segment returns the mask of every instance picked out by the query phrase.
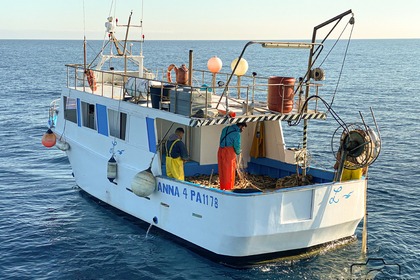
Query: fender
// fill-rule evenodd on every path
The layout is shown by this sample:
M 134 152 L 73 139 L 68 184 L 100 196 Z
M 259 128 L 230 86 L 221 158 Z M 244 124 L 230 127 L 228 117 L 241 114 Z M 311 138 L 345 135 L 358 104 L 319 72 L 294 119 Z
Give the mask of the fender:
M 93 93 L 94 92 L 98 89 L 97 88 L 96 79 L 93 71 L 87 69 L 85 72 L 85 74 L 87 77 L 88 82 L 89 86 Z

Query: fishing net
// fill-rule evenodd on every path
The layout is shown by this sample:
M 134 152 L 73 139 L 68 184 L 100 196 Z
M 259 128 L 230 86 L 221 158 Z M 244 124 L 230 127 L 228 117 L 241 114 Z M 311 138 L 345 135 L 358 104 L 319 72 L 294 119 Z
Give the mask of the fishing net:
M 312 184 L 312 177 L 313 176 L 309 175 L 304 176 L 295 174 L 281 178 L 272 178 L 266 175 L 256 175 L 247 173 L 240 170 L 239 171 L 235 179 L 235 189 L 254 189 L 262 191 L 271 191 L 279 189 Z M 193 183 L 209 187 L 215 188 L 219 188 L 219 177 L 217 173 L 213 175 L 199 175 L 186 177 L 185 180 Z

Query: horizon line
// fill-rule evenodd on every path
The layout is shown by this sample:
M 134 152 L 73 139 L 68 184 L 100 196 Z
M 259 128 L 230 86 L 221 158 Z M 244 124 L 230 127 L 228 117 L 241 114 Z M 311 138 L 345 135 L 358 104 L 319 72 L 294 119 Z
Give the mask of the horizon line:
M 310 41 L 310 39 L 286 39 L 282 40 L 276 39 L 148 39 L 144 41 L 256 41 L 254 40 L 263 41 Z M 83 41 L 83 38 L 78 39 L 74 38 L 0 38 L 0 40 L 30 40 L 61 41 Z M 420 38 L 412 37 L 391 38 L 353 38 L 350 40 L 419 40 Z M 87 39 L 87 41 L 104 41 L 103 37 L 102 39 Z M 327 39 L 327 41 L 335 40 L 337 39 Z M 132 42 L 138 39 L 132 39 Z

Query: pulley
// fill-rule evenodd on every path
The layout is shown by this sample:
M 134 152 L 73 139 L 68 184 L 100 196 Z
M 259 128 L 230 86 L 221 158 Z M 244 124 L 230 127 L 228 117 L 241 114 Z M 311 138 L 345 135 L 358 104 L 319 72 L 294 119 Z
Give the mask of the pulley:
M 310 74 L 311 78 L 315 80 L 316 81 L 326 80 L 325 79 L 325 71 L 321 68 L 316 68 L 310 71 L 312 72 Z

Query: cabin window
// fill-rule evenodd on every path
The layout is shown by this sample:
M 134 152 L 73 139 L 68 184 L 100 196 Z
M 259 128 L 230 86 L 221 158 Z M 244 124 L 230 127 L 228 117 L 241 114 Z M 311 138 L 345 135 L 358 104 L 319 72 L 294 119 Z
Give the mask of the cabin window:
M 126 131 L 127 115 L 126 113 L 119 112 L 114 110 L 108 109 L 109 127 L 109 131 L 111 136 L 116 137 L 120 139 L 125 140 L 126 135 Z
M 77 123 L 77 112 L 76 107 L 77 109 L 76 102 L 77 102 L 75 98 L 71 98 L 64 96 L 64 100 L 63 98 L 64 104 L 64 116 L 65 120 L 72 121 L 70 122 Z
M 90 104 L 85 102 L 81 102 L 82 116 L 82 122 L 83 126 L 96 130 L 95 110 L 95 106 L 94 104 Z

